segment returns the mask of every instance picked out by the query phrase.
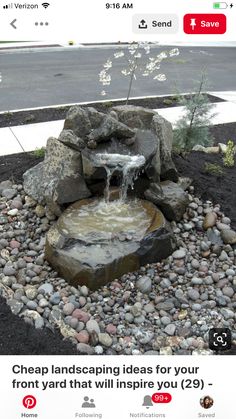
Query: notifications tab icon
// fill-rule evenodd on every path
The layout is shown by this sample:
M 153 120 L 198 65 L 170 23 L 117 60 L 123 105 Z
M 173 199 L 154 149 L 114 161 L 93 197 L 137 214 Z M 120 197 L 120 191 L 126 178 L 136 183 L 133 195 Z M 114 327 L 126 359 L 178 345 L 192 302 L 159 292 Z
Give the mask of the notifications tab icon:
M 200 34 L 206 35 L 223 34 L 226 32 L 226 15 L 218 13 L 220 14 L 185 14 L 183 24 L 185 34 L 195 35 Z

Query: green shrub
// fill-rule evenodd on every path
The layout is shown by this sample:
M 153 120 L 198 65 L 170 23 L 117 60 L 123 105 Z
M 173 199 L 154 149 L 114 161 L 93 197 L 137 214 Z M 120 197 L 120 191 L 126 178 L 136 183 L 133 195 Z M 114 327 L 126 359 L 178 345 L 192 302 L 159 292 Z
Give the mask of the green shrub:
M 168 99 L 164 99 L 163 102 L 165 105 L 171 105 L 176 102 L 172 99 L 166 98 Z
M 206 89 L 207 80 L 204 72 L 198 85 L 198 89 L 187 97 L 179 95 L 179 104 L 186 107 L 185 113 L 177 123 L 174 133 L 174 140 L 173 147 L 176 152 L 190 152 L 194 146 L 198 144 L 207 147 L 214 143 L 209 131 L 209 127 L 211 124 L 211 120 L 214 115 L 210 115 L 210 112 L 215 105 L 210 103 L 206 93 L 202 92 Z
M 12 118 L 13 117 L 13 113 L 11 112 L 7 112 L 3 114 L 4 118 L 6 118 L 8 120 Z
M 25 123 L 30 123 L 35 121 L 36 119 L 34 115 L 32 114 L 30 114 L 26 116 L 24 120 Z
M 229 140 L 227 144 L 226 152 L 224 158 L 223 157 L 223 162 L 224 166 L 229 167 L 233 167 L 235 162 L 234 158 L 235 152 L 235 145 L 233 141 L 231 140 Z
M 205 172 L 209 173 L 216 176 L 223 176 L 224 172 L 221 166 L 217 164 L 207 163 L 205 163 Z
M 113 103 L 112 101 L 106 101 L 108 102 L 104 102 L 103 105 L 105 108 L 109 108 L 115 105 Z
M 32 154 L 36 157 L 39 158 L 41 158 L 45 156 L 45 154 L 46 148 L 44 147 L 40 147 L 42 148 L 38 148 L 34 150 Z

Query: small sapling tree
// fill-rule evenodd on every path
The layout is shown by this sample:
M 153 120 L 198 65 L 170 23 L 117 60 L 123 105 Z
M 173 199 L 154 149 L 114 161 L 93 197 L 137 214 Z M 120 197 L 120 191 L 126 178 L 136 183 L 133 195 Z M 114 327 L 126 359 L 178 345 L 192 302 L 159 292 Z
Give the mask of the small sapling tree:
M 197 89 L 187 97 L 179 95 L 179 104 L 186 107 L 183 115 L 176 124 L 176 128 L 174 132 L 174 149 L 178 152 L 187 152 L 192 150 L 195 145 L 210 146 L 213 142 L 209 129 L 212 119 L 216 114 L 211 113 L 215 105 L 210 103 L 206 93 L 207 80 L 205 72 L 202 72 L 201 78 L 198 84 Z
M 131 43 L 127 49 L 115 52 L 112 58 L 108 59 L 103 66 L 103 68 L 99 74 L 99 82 L 104 86 L 110 86 L 112 78 L 111 75 L 111 70 L 113 66 L 114 60 L 117 60 L 121 58 L 126 62 L 126 66 L 121 71 L 122 75 L 129 78 L 129 80 L 126 98 L 126 104 L 128 104 L 132 89 L 133 82 L 139 77 L 152 77 L 153 80 L 162 82 L 166 80 L 166 75 L 159 72 L 162 63 L 165 59 L 179 55 L 179 50 L 175 48 L 168 51 L 163 51 L 154 56 L 149 57 L 151 50 L 150 44 L 145 42 Z M 101 93 L 104 97 L 107 93 L 104 89 Z M 157 44 L 151 44 L 155 46 Z

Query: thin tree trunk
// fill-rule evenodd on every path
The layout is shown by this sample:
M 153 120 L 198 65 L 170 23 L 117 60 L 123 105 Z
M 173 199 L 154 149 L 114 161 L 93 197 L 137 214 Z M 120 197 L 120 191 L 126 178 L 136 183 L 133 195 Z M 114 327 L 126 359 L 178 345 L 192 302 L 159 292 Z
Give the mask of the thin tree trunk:
M 134 66 L 131 74 L 129 86 L 127 97 L 126 102 L 126 106 L 128 103 L 131 91 L 133 81 L 136 69 L 137 69 L 137 61 L 138 59 L 136 58 Z
M 190 122 L 189 127 L 187 131 L 186 146 L 188 145 L 188 138 L 191 132 L 194 121 L 195 116 L 198 106 L 197 103 L 192 112 L 192 113 Z M 197 99 L 196 99 L 198 102 L 198 99 L 201 93 L 204 82 L 204 74 L 202 74 L 201 80 L 198 91 L 197 95 Z

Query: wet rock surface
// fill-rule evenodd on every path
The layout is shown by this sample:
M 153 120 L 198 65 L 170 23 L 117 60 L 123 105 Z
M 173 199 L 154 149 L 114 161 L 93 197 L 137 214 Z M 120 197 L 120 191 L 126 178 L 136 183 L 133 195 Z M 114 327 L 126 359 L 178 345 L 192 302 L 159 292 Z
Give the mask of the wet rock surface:
M 55 225 L 50 229 L 47 235 L 46 246 L 46 257 L 49 262 L 62 276 L 75 285 L 85 285 L 92 289 L 96 289 L 116 278 L 120 278 L 125 273 L 134 271 L 146 263 L 157 262 L 170 255 L 173 251 L 175 247 L 175 243 L 174 238 L 169 226 L 161 212 L 155 208 L 155 206 L 147 201 L 141 201 L 141 205 L 145 211 L 147 219 L 150 220 L 146 228 L 141 235 L 137 232 L 121 231 L 113 234 L 106 237 L 104 233 L 95 230 L 90 232 L 88 227 L 88 233 L 81 234 L 81 227 L 76 228 L 79 215 L 84 206 L 88 206 L 93 201 L 78 201 L 66 210 Z M 83 217 L 82 220 L 87 225 L 90 221 Z M 118 200 L 116 206 L 120 205 Z
M 180 221 L 182 218 L 186 208 L 188 204 L 188 196 L 181 187 L 177 184 L 171 181 L 163 181 L 158 185 L 154 183 L 150 185 L 150 187 L 145 193 L 145 197 L 152 202 L 158 206 L 163 212 L 168 220 L 173 221 Z
M 36 166 L 28 170 L 24 175 L 24 186 L 26 193 L 39 203 L 47 206 L 54 215 L 58 216 L 65 205 L 90 196 L 95 192 L 101 196 L 105 185 L 98 182 L 106 180 L 107 174 L 104 169 L 95 165 L 95 156 L 99 153 L 118 153 L 122 155 L 144 156 L 145 162 L 139 178 L 134 185 L 136 195 L 143 197 L 151 182 L 159 185 L 160 179 L 178 182 L 178 175 L 171 156 L 173 136 L 171 124 L 155 112 L 141 107 L 127 105 L 114 107 L 108 114 L 102 113 L 91 107 L 83 108 L 79 106 L 74 106 L 69 110 L 64 124 L 64 128 L 58 139 L 50 138 L 47 143 L 45 159 Z M 13 199 L 12 191 L 5 187 L 6 198 Z M 114 187 L 119 183 L 119 176 L 114 172 Z

